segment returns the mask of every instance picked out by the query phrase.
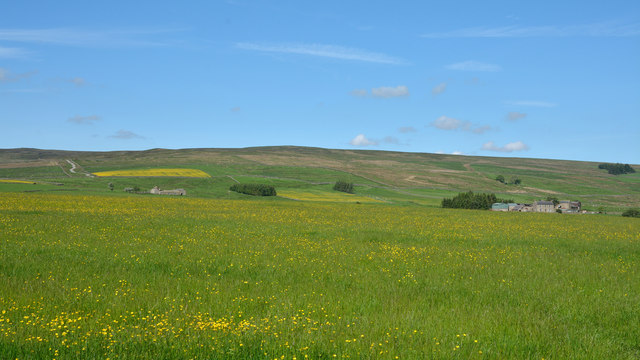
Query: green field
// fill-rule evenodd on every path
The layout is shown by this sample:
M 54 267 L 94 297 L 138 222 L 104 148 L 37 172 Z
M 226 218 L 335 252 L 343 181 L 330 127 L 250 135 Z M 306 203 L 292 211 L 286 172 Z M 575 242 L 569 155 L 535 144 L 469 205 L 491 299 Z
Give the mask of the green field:
M 339 358 L 370 359 L 638 359 L 640 351 L 640 221 L 614 216 L 593 216 L 453 210 L 382 204 L 301 202 L 282 199 L 231 200 L 181 197 L 88 195 L 84 193 L 13 193 L 0 196 L 0 359 L 56 358 L 163 359 L 177 358 L 222 359 L 326 359 Z
M 27 149 L 0 150 L 0 359 L 101 359 L 327 359 L 338 358 L 369 359 L 636 359 L 640 357 L 640 221 L 619 216 L 623 210 L 640 205 L 640 173 L 613 176 L 587 162 L 287 147 L 81 152 Z M 497 212 L 440 209 L 441 200 L 467 190 L 492 193 L 526 204 L 549 196 L 581 201 L 586 210 L 603 210 L 609 214 L 575 215 Z M 258 198 L 228 190 L 237 182 L 273 185 L 281 196 Z M 156 185 L 163 189 L 185 189 L 188 196 L 172 197 L 144 193 Z M 355 183 L 354 195 L 332 190 L 338 180 Z M 191 168 L 211 177 L 164 176 L 168 168 L 180 176 Z M 522 179 L 522 185 L 505 185 L 494 180 L 497 175 Z M 91 173 L 113 171 L 127 176 L 97 177 Z M 139 193 L 124 192 L 124 188 L 141 188 Z
M 190 198 L 247 199 L 242 195 L 229 193 L 228 188 L 236 182 L 255 182 L 268 184 L 283 190 L 312 193 L 324 192 L 338 180 L 353 182 L 357 194 L 394 205 L 412 205 L 438 207 L 443 197 L 451 197 L 461 191 L 491 192 L 502 198 L 528 203 L 554 196 L 561 200 L 581 200 L 584 209 L 619 214 L 631 207 L 638 207 L 640 203 L 640 173 L 614 176 L 598 168 L 598 163 L 556 160 L 442 155 L 436 154 L 341 150 L 283 146 L 239 149 L 198 149 L 97 152 L 77 152 L 30 149 L 0 149 L 0 179 L 37 181 L 39 184 L 25 190 L 51 191 L 51 186 L 56 186 L 55 191 L 73 191 L 86 194 L 105 194 L 110 192 L 108 184 L 114 184 L 114 193 L 122 194 L 124 188 L 137 187 L 146 192 L 156 185 L 164 189 L 184 188 Z M 129 173 L 163 171 L 162 169 L 193 169 L 202 171 L 212 178 L 160 177 L 90 177 L 85 174 L 112 171 Z M 494 180 L 499 174 L 506 178 L 517 177 L 523 182 L 519 185 L 506 185 Z M 8 183 L 0 183 L 0 192 L 24 189 Z M 78 169 L 74 174 L 68 161 L 76 162 Z

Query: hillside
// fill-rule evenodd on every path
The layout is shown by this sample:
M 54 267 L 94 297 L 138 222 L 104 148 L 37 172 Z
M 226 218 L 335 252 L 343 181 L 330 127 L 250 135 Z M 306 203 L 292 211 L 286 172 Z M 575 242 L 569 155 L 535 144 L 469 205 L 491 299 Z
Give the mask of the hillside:
M 316 148 L 282 146 L 235 149 L 183 149 L 179 150 L 157 149 L 141 151 L 87 152 L 29 149 L 0 149 L 0 179 L 34 180 L 37 184 L 0 183 L 0 191 L 58 190 L 105 192 L 107 183 L 112 182 L 120 194 L 123 187 L 134 186 L 146 189 L 156 185 L 167 188 L 183 187 L 194 197 L 236 198 L 240 195 L 229 194 L 228 187 L 235 182 L 263 182 L 271 184 L 295 198 L 297 194 L 309 194 L 321 197 L 331 191 L 331 183 L 343 179 L 355 182 L 358 195 L 393 204 L 414 204 L 437 206 L 442 198 L 460 191 L 488 191 L 522 202 L 531 202 L 551 195 L 561 199 L 581 200 L 585 208 L 596 209 L 601 207 L 614 212 L 640 204 L 640 173 L 615 176 L 597 168 L 599 163 L 572 161 L 517 158 L 504 158 L 359 150 L 340 150 Z M 89 177 L 84 173 L 129 169 L 148 169 L 153 168 L 189 168 L 202 170 L 212 178 L 105 178 Z M 494 180 L 499 174 L 508 179 L 516 176 L 523 182 L 519 185 L 506 185 Z M 71 171 L 72 163 L 68 159 L 78 167 Z

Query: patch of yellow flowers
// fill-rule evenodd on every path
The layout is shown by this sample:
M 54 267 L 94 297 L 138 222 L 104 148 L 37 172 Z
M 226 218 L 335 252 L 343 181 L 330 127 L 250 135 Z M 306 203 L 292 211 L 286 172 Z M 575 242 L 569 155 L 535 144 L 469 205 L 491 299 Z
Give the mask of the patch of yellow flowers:
M 190 177 L 203 178 L 212 177 L 208 174 L 198 169 L 185 169 L 176 168 L 172 169 L 152 169 L 130 170 L 119 170 L 98 172 L 92 173 L 99 177 Z

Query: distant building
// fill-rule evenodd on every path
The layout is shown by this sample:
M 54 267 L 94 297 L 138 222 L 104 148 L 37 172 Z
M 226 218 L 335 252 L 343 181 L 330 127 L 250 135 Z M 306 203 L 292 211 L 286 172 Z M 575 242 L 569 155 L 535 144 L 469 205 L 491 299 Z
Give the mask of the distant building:
M 559 202 L 560 203 L 556 206 L 556 210 L 557 209 L 564 213 L 579 213 L 581 210 L 581 201 L 577 201 L 563 200 Z
M 161 190 L 158 186 L 154 186 L 150 191 L 151 194 L 168 195 L 173 195 L 182 196 L 186 195 L 186 190 L 182 189 L 165 190 Z
M 533 205 L 533 211 L 536 212 L 540 212 L 551 213 L 555 212 L 555 207 L 553 202 L 551 201 L 535 201 Z
M 493 203 L 492 206 L 491 210 L 494 211 L 502 211 L 506 212 L 509 211 L 509 205 L 505 203 Z

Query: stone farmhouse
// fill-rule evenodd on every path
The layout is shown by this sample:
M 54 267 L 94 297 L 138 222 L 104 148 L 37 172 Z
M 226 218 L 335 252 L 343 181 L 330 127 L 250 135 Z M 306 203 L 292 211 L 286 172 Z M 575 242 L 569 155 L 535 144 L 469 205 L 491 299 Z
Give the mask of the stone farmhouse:
M 154 186 L 149 192 L 152 194 L 167 195 L 173 195 L 182 196 L 186 195 L 186 190 L 182 189 L 165 190 L 161 190 L 158 186 Z
M 581 210 L 581 202 L 577 201 L 563 200 L 556 205 L 551 201 L 537 201 L 532 204 L 501 203 L 493 203 L 491 210 L 494 211 L 499 211 L 532 212 L 554 213 L 558 211 L 562 213 L 576 213 L 585 212 Z

